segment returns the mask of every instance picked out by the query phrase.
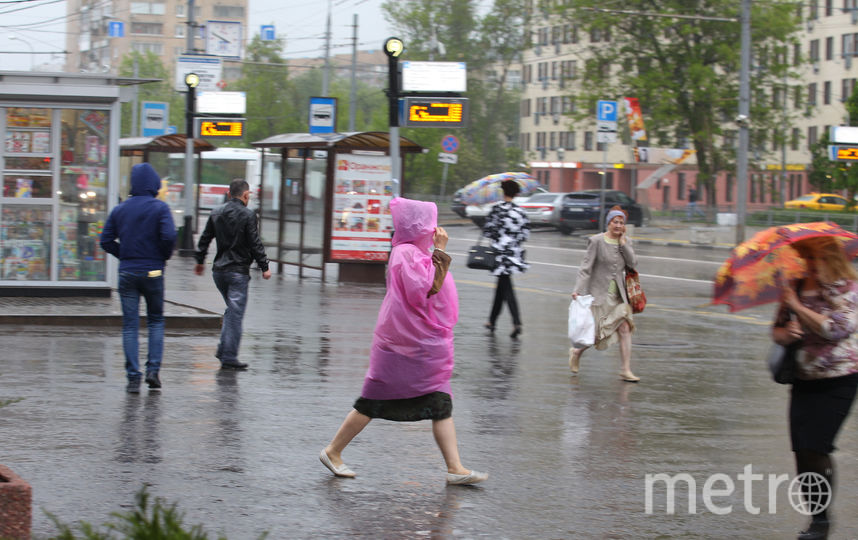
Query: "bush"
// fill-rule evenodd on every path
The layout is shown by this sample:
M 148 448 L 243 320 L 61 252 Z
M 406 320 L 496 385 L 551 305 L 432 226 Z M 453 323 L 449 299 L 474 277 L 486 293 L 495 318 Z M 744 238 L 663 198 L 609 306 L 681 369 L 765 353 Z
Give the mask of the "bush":
M 136 508 L 127 512 L 115 512 L 110 515 L 116 520 L 103 525 L 103 530 L 99 530 L 86 522 L 81 522 L 73 528 L 60 522 L 57 517 L 49 513 L 47 514 L 59 530 L 59 534 L 53 538 L 59 540 L 114 540 L 118 539 L 143 540 L 208 540 L 208 535 L 199 524 L 186 529 L 183 524 L 184 514 L 178 510 L 176 503 L 168 504 L 161 498 L 156 497 L 150 507 L 150 496 L 145 485 L 135 496 Z M 219 536 L 217 540 L 226 540 L 225 536 Z M 268 535 L 262 534 L 260 540 Z

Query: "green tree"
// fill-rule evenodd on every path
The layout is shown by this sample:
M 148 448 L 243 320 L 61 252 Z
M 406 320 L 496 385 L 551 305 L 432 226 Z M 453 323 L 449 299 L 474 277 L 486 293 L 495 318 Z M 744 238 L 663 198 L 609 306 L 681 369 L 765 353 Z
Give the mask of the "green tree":
M 592 119 L 596 100 L 616 96 L 634 96 L 640 99 L 653 145 L 691 147 L 696 150 L 699 171 L 698 184 L 707 190 L 707 201 L 715 201 L 715 178 L 718 172 L 728 169 L 735 160 L 734 137 L 723 137 L 738 110 L 738 78 L 740 62 L 740 24 L 713 18 L 738 18 L 740 3 L 733 0 L 629 0 L 622 4 L 623 13 L 607 10 L 602 0 L 567 0 L 560 14 L 571 24 L 605 46 L 590 46 L 580 82 L 572 94 L 578 106 L 577 120 Z M 767 153 L 767 134 L 772 134 L 785 119 L 781 109 L 786 89 L 783 81 L 793 76 L 793 46 L 799 22 L 795 2 L 754 2 L 751 15 L 753 54 L 751 120 L 752 157 L 761 158 Z
M 119 75 L 123 77 L 135 77 L 135 60 L 136 62 L 136 77 L 143 79 L 159 79 L 159 82 L 145 83 L 137 86 L 137 98 L 138 116 L 142 101 L 168 102 L 169 106 L 169 124 L 177 126 L 179 132 L 185 132 L 185 95 L 174 90 L 170 85 L 170 76 L 159 56 L 151 52 L 143 54 L 135 51 L 125 55 L 122 59 L 119 70 Z M 142 120 L 138 117 L 138 133 L 131 133 L 132 123 L 132 112 L 133 102 L 122 103 L 121 110 L 121 137 L 139 136 L 139 131 Z
M 822 137 L 811 149 L 812 158 L 809 175 L 809 181 L 818 191 L 823 192 L 835 190 L 846 190 L 850 208 L 855 206 L 855 196 L 858 191 L 858 167 L 850 162 L 844 162 L 832 161 L 829 156 L 828 147 L 830 143 L 828 133 L 823 133 Z M 858 92 L 853 91 L 850 96 L 845 102 L 845 107 L 849 126 L 858 126 Z
M 465 95 L 469 100 L 470 109 L 468 127 L 454 132 L 461 142 L 457 164 L 448 169 L 447 193 L 484 175 L 516 168 L 522 157 L 518 145 L 518 118 L 520 90 L 510 85 L 510 74 L 524 45 L 525 11 L 523 0 L 497 0 L 485 17 L 478 17 L 475 0 L 407 0 L 386 2 L 382 5 L 387 17 L 407 46 L 403 57 L 409 60 L 464 61 L 468 66 L 468 91 Z M 429 153 L 407 156 L 405 173 L 408 191 L 438 193 L 444 166 L 437 161 L 441 139 L 448 132 L 431 128 L 404 128 L 401 134 L 429 149 Z M 435 39 L 443 45 L 443 49 L 434 45 Z
M 300 131 L 302 122 L 298 117 L 290 98 L 294 93 L 294 84 L 290 81 L 286 64 L 281 56 L 284 45 L 283 40 L 263 41 L 257 33 L 248 45 L 246 57 L 242 65 L 242 78 L 227 85 L 228 90 L 245 92 L 247 101 L 245 137 L 238 145 L 245 146 L 250 142 L 260 140 L 276 134 Z

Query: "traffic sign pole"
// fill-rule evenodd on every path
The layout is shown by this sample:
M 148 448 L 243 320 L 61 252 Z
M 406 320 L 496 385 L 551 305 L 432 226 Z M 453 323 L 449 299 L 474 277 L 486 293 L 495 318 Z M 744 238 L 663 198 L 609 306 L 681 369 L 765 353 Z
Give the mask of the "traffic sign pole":
M 442 175 L 442 179 L 440 195 L 441 197 L 445 196 L 446 185 L 448 172 L 449 163 L 444 162 L 443 166 Z
M 616 141 L 618 107 L 616 101 L 600 100 L 597 104 L 597 141 L 603 144 L 602 176 L 601 180 L 599 230 L 606 225 L 604 223 L 606 213 L 605 204 L 605 198 L 607 167 L 607 145 L 611 142 Z

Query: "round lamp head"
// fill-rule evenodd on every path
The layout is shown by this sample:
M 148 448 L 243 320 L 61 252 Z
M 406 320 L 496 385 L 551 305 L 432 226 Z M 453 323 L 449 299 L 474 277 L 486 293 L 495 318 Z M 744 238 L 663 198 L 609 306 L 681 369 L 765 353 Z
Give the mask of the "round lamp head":
M 199 85 L 200 81 L 200 77 L 195 73 L 188 73 L 185 77 L 185 84 L 190 88 L 195 88 Z
M 384 50 L 387 55 L 394 58 L 400 56 L 404 49 L 404 44 L 401 39 L 395 37 L 391 37 L 386 40 L 384 46 Z

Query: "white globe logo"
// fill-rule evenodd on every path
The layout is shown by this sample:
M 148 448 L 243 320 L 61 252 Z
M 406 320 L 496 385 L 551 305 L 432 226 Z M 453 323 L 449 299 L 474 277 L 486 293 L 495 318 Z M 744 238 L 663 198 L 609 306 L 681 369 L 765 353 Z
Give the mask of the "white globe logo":
M 788 487 L 789 500 L 793 508 L 801 514 L 808 516 L 816 515 L 822 512 L 829 506 L 832 496 L 832 491 L 831 486 L 827 479 L 822 475 L 814 472 L 806 472 L 798 475 L 791 481 Z

